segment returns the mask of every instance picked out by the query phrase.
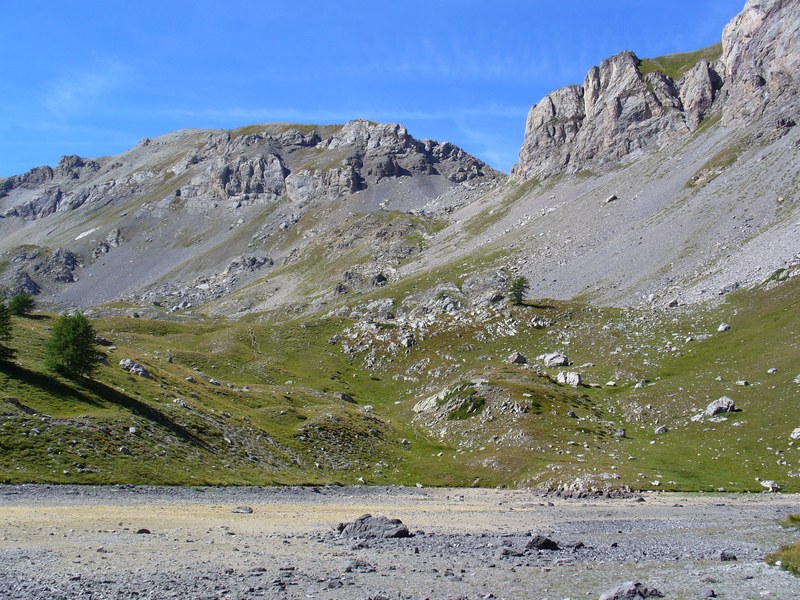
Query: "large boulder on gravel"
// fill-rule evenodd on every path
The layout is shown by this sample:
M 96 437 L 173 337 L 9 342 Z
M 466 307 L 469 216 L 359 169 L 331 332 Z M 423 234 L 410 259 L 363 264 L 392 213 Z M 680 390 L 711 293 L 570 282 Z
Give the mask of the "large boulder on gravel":
M 638 582 L 629 581 L 621 584 L 601 594 L 599 600 L 615 600 L 655 598 L 663 597 L 663 594 L 654 588 L 650 588 Z
M 343 537 L 363 539 L 374 538 L 388 539 L 389 538 L 404 538 L 411 537 L 411 534 L 406 526 L 398 519 L 393 519 L 383 516 L 374 517 L 370 514 L 365 514 L 354 521 L 349 523 L 341 523 L 337 526 L 337 530 Z
M 541 535 L 535 535 L 526 545 L 526 550 L 541 550 L 556 551 L 560 549 L 557 543 L 548 537 Z
M 707 416 L 713 416 L 725 412 L 732 412 L 736 410 L 734 401 L 731 398 L 724 396 L 710 403 L 707 407 L 705 412 Z

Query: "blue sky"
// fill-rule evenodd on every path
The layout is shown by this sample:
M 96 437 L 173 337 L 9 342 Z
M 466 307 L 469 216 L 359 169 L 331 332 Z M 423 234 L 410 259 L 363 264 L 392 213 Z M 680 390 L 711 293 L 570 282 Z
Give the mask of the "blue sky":
M 582 81 L 588 69 L 610 55 L 629 48 L 642 58 L 695 49 L 718 42 L 724 25 L 743 7 L 745 0 L 585 1 L 504 1 L 440 0 L 392 2 L 343 0 L 329 2 L 249 0 L 127 1 L 0 0 L 0 22 L 4 23 L 0 57 L 0 176 L 10 176 L 43 164 L 54 165 L 64 153 L 91 157 L 120 153 L 143 139 L 183 128 L 232 128 L 260 122 L 342 123 L 354 118 L 403 123 L 415 137 L 451 141 L 506 173 L 517 158 L 528 109 L 552 89 Z

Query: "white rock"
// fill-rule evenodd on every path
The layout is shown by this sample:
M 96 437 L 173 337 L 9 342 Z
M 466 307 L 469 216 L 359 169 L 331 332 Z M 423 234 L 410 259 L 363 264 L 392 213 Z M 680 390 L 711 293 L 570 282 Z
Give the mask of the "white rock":
M 579 373 L 572 372 L 559 372 L 557 376 L 557 382 L 561 384 L 569 385 L 573 387 L 579 387 L 582 383 L 582 379 Z
M 555 353 L 549 353 L 541 355 L 536 358 L 544 361 L 545 366 L 550 367 L 565 366 L 569 365 L 569 361 L 566 355 L 557 352 Z
M 768 490 L 769 492 L 774 493 L 780 491 L 781 487 L 773 480 L 765 480 L 760 482 L 760 485 Z
M 714 401 L 709 404 L 706 409 L 705 414 L 709 416 L 713 416 L 725 412 L 731 412 L 735 410 L 735 403 L 731 398 L 724 396 Z

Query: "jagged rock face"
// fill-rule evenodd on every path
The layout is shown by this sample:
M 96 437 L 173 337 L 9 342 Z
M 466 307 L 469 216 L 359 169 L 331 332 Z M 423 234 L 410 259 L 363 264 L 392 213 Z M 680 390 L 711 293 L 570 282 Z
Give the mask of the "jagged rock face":
M 76 209 L 88 203 L 104 203 L 145 195 L 159 183 L 159 178 L 182 176 L 181 181 L 162 202 L 165 207 L 171 206 L 172 198 L 180 198 L 188 207 L 202 209 L 215 203 L 233 206 L 265 203 L 284 197 L 302 206 L 312 200 L 329 200 L 360 191 L 385 179 L 422 175 L 439 175 L 456 184 L 477 178 L 491 180 L 503 178 L 501 174 L 451 144 L 413 138 L 402 125 L 380 124 L 357 120 L 338 128 L 320 128 L 336 132 L 323 138 L 315 129 L 306 134 L 293 127 L 275 134 L 270 131 L 241 135 L 224 132 L 210 132 L 202 144 L 188 149 L 176 147 L 175 153 L 186 152 L 181 158 L 159 172 L 143 169 L 118 178 L 110 176 L 121 163 L 117 161 L 105 170 L 95 161 L 73 156 L 63 156 L 56 168 L 39 167 L 24 174 L 3 180 L 0 184 L 0 198 L 13 197 L 15 191 L 34 191 L 5 210 L 4 216 L 36 220 L 58 212 Z M 153 149 L 161 142 L 148 140 L 141 148 Z
M 797 98 L 800 87 L 797 74 L 800 70 L 800 4 L 793 0 L 748 0 L 742 12 L 731 21 L 723 32 L 723 61 L 726 67 L 729 92 L 729 98 L 725 106 L 724 123 L 729 125 L 745 119 L 751 119 L 760 117 L 770 104 L 779 109 Z
M 582 86 L 571 86 L 552 92 L 530 110 L 519 163 L 512 168 L 513 176 L 524 179 L 541 178 L 561 173 L 571 173 L 615 163 L 646 148 L 660 146 L 693 130 L 703 119 L 716 110 L 723 111 L 725 126 L 758 118 L 772 105 L 778 113 L 794 112 L 799 87 L 797 77 L 800 66 L 800 4 L 790 0 L 748 0 L 744 10 L 725 28 L 722 41 L 723 55 L 719 62 L 700 60 L 677 82 L 657 71 L 642 75 L 638 67 L 640 61 L 632 52 L 623 52 L 590 69 Z
M 455 184 L 478 178 L 491 180 L 501 178 L 500 174 L 454 145 L 427 140 L 417 140 L 408 134 L 406 128 L 398 124 L 377 124 L 362 120 L 348 122 L 337 134 L 319 144 L 327 150 L 342 153 L 340 165 L 326 170 L 304 169 L 296 171 L 287 177 L 286 184 L 289 197 L 302 204 L 315 197 L 334 197 L 364 189 L 385 179 L 418 175 L 441 175 Z
M 519 163 L 511 170 L 513 175 L 525 179 L 546 177 L 563 172 L 573 173 L 595 165 L 615 161 L 632 153 L 689 131 L 679 85 L 661 73 L 640 74 L 639 59 L 631 52 L 626 51 L 608 59 L 589 71 L 582 86 L 568 86 L 550 94 L 530 110 Z M 691 83 L 692 115 L 709 110 L 702 99 L 714 97 L 714 77 L 708 73 L 703 87 L 702 71 L 691 78 Z
M 708 60 L 703 59 L 690 69 L 678 83 L 679 96 L 688 124 L 692 128 L 696 127 L 704 117 L 710 113 L 719 91 L 723 85 L 723 81 L 718 72 L 723 70 L 719 64 L 713 65 Z

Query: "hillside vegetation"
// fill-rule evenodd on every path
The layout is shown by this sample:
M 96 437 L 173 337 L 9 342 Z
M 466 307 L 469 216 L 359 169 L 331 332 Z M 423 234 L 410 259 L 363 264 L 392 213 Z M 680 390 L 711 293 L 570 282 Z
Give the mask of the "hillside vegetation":
M 42 367 L 51 315 L 13 319 L 16 362 L 0 366 L 0 476 L 4 482 L 156 483 L 161 484 L 375 483 L 555 487 L 574 485 L 640 489 L 758 491 L 762 480 L 775 480 L 786 491 L 800 491 L 797 449 L 789 435 L 796 426 L 799 385 L 794 382 L 800 329 L 798 315 L 799 279 L 766 288 L 732 295 L 719 307 L 648 310 L 597 308 L 574 302 L 527 301 L 522 307 L 500 302 L 474 318 L 443 314 L 415 333 L 413 344 L 398 343 L 401 327 L 379 317 L 360 322 L 329 314 L 281 323 L 236 322 L 215 318 L 184 323 L 118 317 L 94 319 L 95 328 L 114 346 L 99 347 L 106 360 L 92 379 L 68 380 Z M 738 410 L 719 420 L 694 417 L 721 395 L 734 398 Z M 567 354 L 573 366 L 549 368 L 536 356 L 557 350 Z M 580 372 L 584 384 L 576 388 L 555 382 L 558 371 Z M 150 378 L 130 374 L 118 365 L 126 357 L 146 367 Z M 507 357 L 515 350 L 528 357 L 529 364 L 510 364 Z M 390 298 L 394 290 L 388 286 L 375 294 Z M 721 321 L 731 323 L 730 331 L 716 331 Z

